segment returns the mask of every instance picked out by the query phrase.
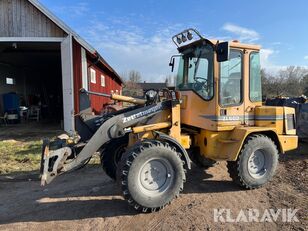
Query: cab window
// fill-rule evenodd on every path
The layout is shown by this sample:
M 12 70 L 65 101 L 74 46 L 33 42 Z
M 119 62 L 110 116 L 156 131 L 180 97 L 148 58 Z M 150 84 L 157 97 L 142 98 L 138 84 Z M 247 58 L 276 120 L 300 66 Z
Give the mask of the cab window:
M 237 105 L 241 104 L 242 100 L 242 55 L 241 51 L 237 50 L 231 50 L 230 53 L 229 60 L 220 63 L 220 102 L 221 106 L 226 106 Z
M 260 61 L 260 57 L 259 53 L 255 52 L 252 52 L 250 55 L 250 81 L 249 79 L 250 91 L 249 96 L 251 101 L 254 102 L 261 102 L 262 100 L 261 81 Z
M 205 46 L 198 47 L 191 52 L 189 52 L 182 56 L 180 60 L 178 73 L 177 78 L 177 89 L 181 91 L 189 90 L 193 91 L 201 97 L 206 100 L 212 100 L 214 92 L 214 87 L 213 66 L 214 68 L 213 59 L 214 53 L 213 48 L 209 45 L 203 45 Z

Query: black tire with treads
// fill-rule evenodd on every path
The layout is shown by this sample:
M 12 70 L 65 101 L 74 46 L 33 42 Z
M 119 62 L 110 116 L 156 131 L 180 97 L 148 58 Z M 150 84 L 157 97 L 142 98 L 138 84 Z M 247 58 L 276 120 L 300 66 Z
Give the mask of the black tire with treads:
M 181 154 L 177 152 L 175 148 L 171 147 L 168 143 L 162 142 L 155 140 L 146 140 L 148 141 L 139 142 L 128 150 L 122 157 L 118 170 L 118 177 L 117 179 L 124 197 L 132 207 L 138 211 L 145 212 L 152 212 L 157 211 L 167 205 L 175 198 L 176 198 L 183 189 L 183 185 L 185 181 L 185 176 L 184 163 L 181 159 Z M 146 164 L 153 163 L 153 161 L 163 161 L 169 168 L 168 173 L 162 187 L 150 193 L 143 187 L 140 179 L 143 168 Z M 169 175 L 169 169 L 170 171 L 170 180 L 168 179 Z M 152 170 L 150 172 L 152 175 Z
M 276 146 L 272 139 L 264 135 L 258 134 L 260 135 L 252 135 L 247 138 L 236 161 L 228 161 L 227 166 L 229 174 L 233 181 L 240 186 L 246 189 L 251 189 L 258 188 L 262 186 L 271 180 L 275 173 L 278 163 L 278 151 Z M 251 155 L 258 150 L 262 151 L 262 152 L 265 157 L 265 166 L 266 164 L 265 172 L 262 176 L 256 177 L 248 171 L 248 167 Z
M 111 179 L 116 180 L 116 175 L 118 164 L 123 154 L 126 150 L 126 148 L 128 144 L 128 138 L 129 137 L 126 136 L 119 138 L 111 140 L 111 141 L 104 145 L 101 151 L 100 160 L 101 158 L 101 164 L 105 172 Z

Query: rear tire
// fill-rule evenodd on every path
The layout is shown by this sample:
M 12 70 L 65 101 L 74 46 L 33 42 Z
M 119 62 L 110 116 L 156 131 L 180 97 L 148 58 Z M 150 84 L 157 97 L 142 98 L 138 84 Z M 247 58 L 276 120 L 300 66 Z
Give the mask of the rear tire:
M 236 161 L 228 161 L 227 166 L 229 174 L 235 183 L 244 188 L 249 189 L 259 188 L 271 180 L 275 173 L 278 162 L 278 152 L 277 148 L 275 144 L 269 137 L 262 135 L 251 135 L 247 140 L 243 146 L 241 151 Z
M 153 140 L 137 143 L 134 147 L 130 148 L 122 157 L 120 166 L 118 170 L 118 178 L 124 197 L 132 207 L 138 211 L 147 212 L 154 212 L 164 207 L 172 201 L 183 189 L 183 184 L 185 180 L 185 173 L 182 160 L 179 153 L 167 143 Z

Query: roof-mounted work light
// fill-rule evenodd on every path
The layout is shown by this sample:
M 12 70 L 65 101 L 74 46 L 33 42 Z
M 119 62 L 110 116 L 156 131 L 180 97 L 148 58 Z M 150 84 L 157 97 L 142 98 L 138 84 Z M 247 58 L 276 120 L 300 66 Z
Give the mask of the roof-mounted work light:
M 186 36 L 183 34 L 185 33 L 183 33 L 181 38 L 183 43 L 185 43 L 187 40 Z
M 180 36 L 179 37 L 178 35 L 176 39 L 178 44 L 181 44 L 182 42 L 182 40 Z
M 187 35 L 188 40 L 192 40 L 193 38 L 193 34 L 189 31 L 188 30 Z
M 203 38 L 200 33 L 196 30 L 191 28 L 189 28 L 173 36 L 172 39 L 173 41 L 176 45 L 178 47 L 182 44 L 183 44 L 188 41 L 190 41 L 194 38 L 193 34 L 197 35 L 200 39 L 204 39 Z

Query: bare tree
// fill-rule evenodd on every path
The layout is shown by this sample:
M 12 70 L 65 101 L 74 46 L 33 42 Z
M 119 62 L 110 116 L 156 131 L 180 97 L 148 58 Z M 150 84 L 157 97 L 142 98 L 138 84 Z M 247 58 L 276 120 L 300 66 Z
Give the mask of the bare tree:
M 125 85 L 123 89 L 123 95 L 132 96 L 137 96 L 142 95 L 142 90 L 139 84 L 142 80 L 142 78 L 140 72 L 135 70 L 131 70 L 127 75 L 127 73 L 123 73 L 122 77 L 125 82 Z
M 140 72 L 135 70 L 131 70 L 129 73 L 129 81 L 133 83 L 140 83 L 142 78 L 141 79 L 141 75 Z
M 307 96 L 308 96 L 308 74 L 304 76 L 302 80 L 303 92 L 304 95 Z
M 301 81 L 307 71 L 306 69 L 301 67 L 290 66 L 285 69 L 286 70 L 281 70 L 279 73 L 279 78 L 281 78 L 283 83 L 283 89 L 285 94 L 288 94 L 288 96 L 301 96 L 299 95 L 303 94 L 303 86 L 301 85 Z
M 280 70 L 276 75 L 271 74 L 267 73 L 264 69 L 261 70 L 262 82 L 262 87 L 263 95 L 268 98 L 279 96 L 296 97 L 303 95 L 301 94 L 306 94 L 305 91 L 307 84 L 304 80 L 308 74 L 308 69 L 301 67 L 290 66 L 285 69 Z

